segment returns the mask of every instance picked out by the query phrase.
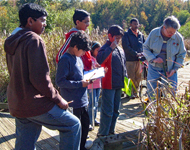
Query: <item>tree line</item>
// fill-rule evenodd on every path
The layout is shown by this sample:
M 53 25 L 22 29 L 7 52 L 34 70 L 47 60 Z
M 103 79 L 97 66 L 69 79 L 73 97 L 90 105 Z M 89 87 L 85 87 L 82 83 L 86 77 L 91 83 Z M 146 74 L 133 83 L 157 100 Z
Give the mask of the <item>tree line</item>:
M 154 28 L 158 26 L 162 25 L 164 18 L 170 15 L 176 16 L 179 20 L 182 27 L 179 31 L 180 31 L 185 38 L 190 38 L 190 33 L 186 33 L 190 28 L 190 1 L 176 0 L 94 0 L 90 1 L 86 0 L 80 1 L 82 0 L 7 0 L 0 0 L 0 29 L 1 33 L 10 33 L 13 29 L 19 25 L 18 14 L 18 10 L 19 6 L 27 2 L 32 2 L 37 3 L 45 7 L 48 12 L 47 25 L 46 32 L 50 32 L 59 28 L 64 28 L 68 29 L 75 25 L 72 23 L 72 17 L 75 8 L 85 9 L 87 11 L 91 13 L 91 25 L 90 29 L 98 27 L 102 30 L 103 28 L 107 29 L 113 24 L 118 24 L 126 30 L 129 26 L 129 22 L 131 18 L 136 17 L 139 21 L 141 25 L 140 29 L 144 31 L 145 34 L 147 34 Z

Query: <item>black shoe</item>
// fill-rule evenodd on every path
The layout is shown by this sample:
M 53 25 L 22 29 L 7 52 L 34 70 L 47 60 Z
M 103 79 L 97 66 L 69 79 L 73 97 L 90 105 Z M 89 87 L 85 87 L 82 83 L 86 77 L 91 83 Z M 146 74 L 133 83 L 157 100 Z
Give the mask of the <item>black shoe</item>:
M 115 132 L 110 132 L 109 135 L 115 135 Z
M 100 122 L 96 121 L 95 122 L 95 126 L 99 126 L 100 124 Z

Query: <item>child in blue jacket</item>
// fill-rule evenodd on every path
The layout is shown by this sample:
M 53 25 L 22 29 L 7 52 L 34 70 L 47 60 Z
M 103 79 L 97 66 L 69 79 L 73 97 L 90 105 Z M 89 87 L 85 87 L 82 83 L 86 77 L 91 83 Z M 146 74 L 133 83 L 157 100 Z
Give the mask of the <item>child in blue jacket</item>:
M 86 150 L 85 145 L 88 133 L 89 127 L 89 117 L 87 109 L 88 104 L 87 89 L 88 84 L 89 86 L 89 81 L 84 81 L 83 78 L 83 74 L 84 66 L 82 61 L 81 56 L 85 54 L 85 52 L 89 50 L 90 48 L 91 43 L 88 38 L 85 32 L 79 31 L 72 35 L 69 48 L 68 49 L 59 60 L 58 65 L 56 77 L 56 83 L 60 89 L 61 96 L 69 102 L 70 101 L 74 101 L 68 105 L 73 108 L 73 114 L 79 118 L 81 123 L 82 129 L 81 141 L 80 146 L 80 150 Z

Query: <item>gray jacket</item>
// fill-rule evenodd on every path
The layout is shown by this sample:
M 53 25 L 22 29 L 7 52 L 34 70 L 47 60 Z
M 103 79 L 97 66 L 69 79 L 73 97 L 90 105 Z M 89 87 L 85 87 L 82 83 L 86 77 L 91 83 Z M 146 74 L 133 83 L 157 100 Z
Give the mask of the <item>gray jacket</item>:
M 175 31 L 177 32 L 167 41 L 167 69 L 169 72 L 173 69 L 176 70 L 182 66 L 183 64 L 184 59 L 186 55 L 186 50 L 182 36 L 179 32 Z M 151 31 L 148 37 L 143 46 L 143 53 L 146 58 L 152 66 L 156 66 L 156 64 L 150 61 L 156 58 L 160 53 L 162 47 L 163 41 L 163 39 L 161 35 L 161 28 L 163 27 L 157 27 Z

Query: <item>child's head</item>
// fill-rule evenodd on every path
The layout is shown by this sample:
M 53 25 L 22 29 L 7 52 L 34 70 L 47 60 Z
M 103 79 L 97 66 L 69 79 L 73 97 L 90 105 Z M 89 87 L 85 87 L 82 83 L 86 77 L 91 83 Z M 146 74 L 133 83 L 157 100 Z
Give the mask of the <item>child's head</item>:
M 124 30 L 118 25 L 113 25 L 109 28 L 108 33 L 108 37 L 110 42 L 113 42 L 116 38 L 116 40 L 118 44 L 120 40 L 124 34 Z
M 91 55 L 95 57 L 96 57 L 101 46 L 99 42 L 95 41 L 93 41 L 92 44 L 91 51 Z
M 77 31 L 79 32 L 74 33 L 71 39 L 70 43 L 70 47 L 73 48 L 74 55 L 79 57 L 83 55 L 84 55 L 85 52 L 90 50 L 91 41 L 89 39 L 86 33 L 82 31 Z
M 90 21 L 90 13 L 87 12 L 87 11 L 80 9 L 76 9 L 74 14 L 73 17 L 73 21 L 76 26 L 77 29 L 80 30 L 81 30 L 85 31 L 89 25 Z
M 46 24 L 46 20 L 47 12 L 43 7 L 34 3 L 27 3 L 23 5 L 22 5 L 19 11 L 19 13 L 20 25 L 25 28 L 30 28 L 30 29 L 38 34 L 41 34 L 45 28 Z

